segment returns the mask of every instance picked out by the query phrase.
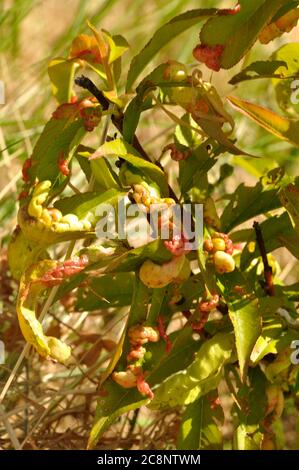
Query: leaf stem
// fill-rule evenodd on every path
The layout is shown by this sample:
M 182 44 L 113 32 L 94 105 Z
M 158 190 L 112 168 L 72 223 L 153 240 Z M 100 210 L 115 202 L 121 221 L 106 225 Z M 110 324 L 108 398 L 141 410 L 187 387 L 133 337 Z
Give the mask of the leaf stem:
M 275 294 L 274 290 L 273 277 L 272 267 L 269 264 L 264 240 L 262 232 L 260 225 L 256 220 L 253 225 L 254 231 L 255 229 L 256 239 L 261 255 L 264 267 L 265 289 L 266 294 L 270 296 L 274 296 Z

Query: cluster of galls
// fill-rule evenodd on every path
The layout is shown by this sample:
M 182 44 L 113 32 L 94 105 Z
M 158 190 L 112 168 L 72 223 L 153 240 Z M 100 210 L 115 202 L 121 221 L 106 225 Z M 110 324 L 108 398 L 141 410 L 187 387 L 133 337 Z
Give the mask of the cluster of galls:
M 102 109 L 95 98 L 86 98 L 82 100 L 78 101 L 77 97 L 73 97 L 70 103 L 65 103 L 60 105 L 51 116 L 55 119 L 67 119 L 71 121 L 75 120 L 77 118 L 82 118 L 85 130 L 89 132 L 93 131 L 95 127 L 97 127 L 101 120 L 102 114 Z
M 202 300 L 198 305 L 197 309 L 199 314 L 199 321 L 197 322 L 192 322 L 192 330 L 198 333 L 202 332 L 208 319 L 210 312 L 216 308 L 219 304 L 219 295 L 217 294 L 213 294 L 210 299 L 206 300 Z
M 199 44 L 194 48 L 193 53 L 194 58 L 200 62 L 204 63 L 207 67 L 213 70 L 218 72 L 221 68 L 221 61 L 225 46 L 221 44 L 210 45 L 204 44 Z M 238 3 L 234 8 L 218 10 L 217 15 L 219 16 L 231 16 L 235 15 L 239 13 L 241 9 L 241 5 Z
M 206 239 L 203 246 L 204 250 L 208 253 L 213 261 L 216 271 L 220 274 L 229 273 L 235 271 L 235 262 L 232 256 L 234 249 L 232 240 L 227 236 L 229 235 L 219 232 L 215 232 L 212 236 L 212 238 Z
M 151 208 L 151 205 L 165 205 L 170 206 L 176 203 L 172 198 L 161 198 L 156 190 L 147 184 L 148 183 L 143 182 L 142 184 L 133 184 L 132 189 L 133 191 L 131 197 L 145 212 L 149 212 Z
M 149 342 L 158 342 L 160 338 L 158 329 L 150 326 L 142 325 L 135 325 L 129 329 L 128 335 L 131 347 L 127 359 L 128 365 L 126 371 L 116 372 L 112 373 L 112 379 L 117 383 L 124 388 L 132 388 L 136 387 L 142 395 L 144 395 L 153 400 L 154 395 L 149 385 L 145 379 L 145 374 L 142 369 L 142 366 L 146 352 L 144 345 Z
M 191 151 L 187 148 L 183 149 L 181 145 L 181 149 L 179 149 L 177 145 L 175 143 L 171 143 L 164 148 L 164 151 L 170 150 L 170 155 L 171 159 L 178 162 L 181 161 L 185 160 L 191 155 Z

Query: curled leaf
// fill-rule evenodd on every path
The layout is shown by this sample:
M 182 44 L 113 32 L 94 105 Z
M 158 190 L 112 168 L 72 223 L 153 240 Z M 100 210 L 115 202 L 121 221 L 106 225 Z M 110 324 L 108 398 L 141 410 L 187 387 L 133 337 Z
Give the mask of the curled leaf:
M 50 337 L 45 335 L 41 324 L 36 317 L 36 311 L 38 299 L 43 290 L 49 287 L 60 284 L 64 279 L 77 273 L 84 269 L 88 261 L 86 257 L 82 257 L 62 262 L 51 260 L 44 260 L 28 268 L 22 276 L 20 282 L 20 287 L 17 302 L 17 312 L 21 330 L 26 341 L 34 347 L 40 355 L 47 358 L 51 358 L 59 362 L 64 363 L 69 359 L 71 352 L 70 347 L 55 337 Z

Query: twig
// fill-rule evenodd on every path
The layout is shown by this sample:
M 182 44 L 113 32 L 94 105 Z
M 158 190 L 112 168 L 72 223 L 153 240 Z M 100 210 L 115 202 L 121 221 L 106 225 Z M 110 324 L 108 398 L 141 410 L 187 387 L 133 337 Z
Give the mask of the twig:
M 89 78 L 83 75 L 76 78 L 75 81 L 76 84 L 81 87 L 88 90 L 93 96 L 95 96 L 104 109 L 102 110 L 107 110 L 109 106 L 110 102 Z M 136 135 L 134 135 L 133 140 L 133 146 L 142 156 L 146 160 L 157 165 L 161 170 L 162 168 L 160 162 L 152 162 L 146 151 L 144 149 Z M 117 110 L 117 114 L 113 114 L 111 119 L 116 128 L 117 128 L 122 135 L 123 132 L 123 121 L 124 117 L 123 113 Z M 179 202 L 172 188 L 168 184 L 169 188 L 169 192 L 170 196 L 177 202 Z
M 273 276 L 272 268 L 269 264 L 266 249 L 264 240 L 262 232 L 260 225 L 256 220 L 253 225 L 255 232 L 256 236 L 256 240 L 259 248 L 263 263 L 264 267 L 264 269 L 265 287 L 264 287 L 266 294 L 270 296 L 274 296 L 275 295 L 274 291 Z

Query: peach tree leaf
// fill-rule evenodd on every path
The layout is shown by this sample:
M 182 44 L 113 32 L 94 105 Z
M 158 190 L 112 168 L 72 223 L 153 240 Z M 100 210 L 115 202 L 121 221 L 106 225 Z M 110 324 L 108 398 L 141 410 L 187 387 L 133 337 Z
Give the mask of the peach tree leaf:
M 222 377 L 222 371 L 225 364 L 235 361 L 234 342 L 234 335 L 230 333 L 218 333 L 203 344 L 195 355 L 193 362 L 185 369 L 171 375 L 155 390 L 155 396 L 150 405 L 150 409 L 158 409 L 168 407 L 175 407 L 179 405 L 186 405 L 192 403 L 210 391 L 216 389 Z
M 246 186 L 242 183 L 229 198 L 231 200 L 225 208 L 221 217 L 221 227 L 224 232 L 229 232 L 235 227 L 248 220 L 256 216 L 281 207 L 281 203 L 279 199 L 278 194 L 280 189 L 279 186 L 264 186 L 260 181 L 254 186 Z
M 219 423 L 223 423 L 224 419 L 223 413 L 221 407 L 219 406 L 215 409 L 211 409 L 212 402 L 218 397 L 217 393 L 211 393 L 202 397 L 198 400 L 188 405 L 183 414 L 178 439 L 178 450 L 222 450 L 223 440 L 221 432 L 219 427 Z M 215 421 L 218 417 L 218 423 Z
M 70 102 L 72 95 L 73 82 L 74 76 L 79 64 L 74 61 L 69 59 L 59 58 L 55 58 L 49 63 L 48 68 L 48 74 L 50 78 L 51 82 L 53 96 L 55 97 L 59 104 L 66 103 Z
M 168 190 L 167 183 L 163 171 L 156 165 L 148 161 L 143 159 L 139 153 L 128 143 L 121 139 L 116 139 L 102 145 L 95 153 L 91 155 L 90 159 L 91 161 L 106 156 L 121 157 L 139 170 L 151 180 L 157 184 L 163 194 L 167 194 Z
M 276 71 L 284 76 L 284 80 L 273 79 L 272 82 L 275 88 L 276 99 L 281 109 L 288 115 L 294 118 L 298 118 L 299 114 L 299 108 L 296 89 L 299 85 L 299 81 L 295 82 L 295 78 L 299 79 L 299 65 L 297 59 L 299 52 L 299 43 L 291 43 L 283 46 L 273 53 L 272 59 L 284 61 L 287 65 L 287 72 L 281 68 Z M 298 86 L 295 89 L 293 83 Z
M 294 227 L 298 235 L 299 232 L 299 188 L 298 184 L 290 184 L 283 188 L 280 193 L 280 198 L 281 202 L 288 212 L 291 218 Z
M 227 98 L 231 105 L 240 112 L 277 137 L 299 147 L 299 121 L 288 119 L 279 115 L 273 111 L 256 104 L 230 96 Z
M 282 60 L 270 60 L 266 61 L 257 61 L 252 63 L 237 74 L 228 82 L 232 85 L 245 81 L 266 78 L 286 78 L 284 73 L 280 72 L 282 68 L 287 70 L 287 63 Z M 289 72 L 288 75 L 292 75 Z
M 260 32 L 263 28 L 268 23 L 283 4 L 285 0 L 252 0 L 249 2 L 246 0 L 240 0 L 240 10 L 236 15 L 219 16 L 208 20 L 200 32 L 200 37 L 202 45 L 210 47 L 223 45 L 224 49 L 220 58 L 220 64 L 221 68 L 228 69 L 237 64 L 250 49 L 256 41 Z
M 234 328 L 237 352 L 240 369 L 240 374 L 243 384 L 246 380 L 247 372 L 250 355 L 255 344 L 261 332 L 262 324 L 261 314 L 258 307 L 258 300 L 252 300 L 251 296 L 252 292 L 250 285 L 241 273 L 237 269 L 232 273 L 219 276 L 217 284 L 228 307 L 230 318 Z M 234 290 L 235 286 L 240 286 L 247 294 L 243 296 L 236 294 Z
M 157 53 L 167 44 L 176 37 L 193 26 L 217 13 L 217 9 L 198 9 L 194 10 L 188 11 L 175 17 L 156 31 L 150 41 L 146 45 L 133 59 L 131 63 L 128 75 L 126 87 L 127 92 L 130 91 L 135 81 L 145 68 L 152 60 Z

